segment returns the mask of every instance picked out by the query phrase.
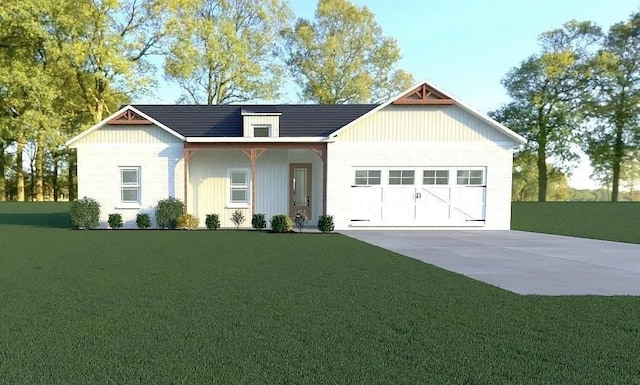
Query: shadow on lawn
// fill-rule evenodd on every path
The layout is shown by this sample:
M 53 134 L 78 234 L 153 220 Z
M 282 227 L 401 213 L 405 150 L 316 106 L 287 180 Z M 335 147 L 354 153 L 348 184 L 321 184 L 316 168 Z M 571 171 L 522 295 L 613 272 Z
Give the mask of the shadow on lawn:
M 53 203 L 0 202 L 0 226 L 5 225 L 30 226 L 34 227 L 61 228 L 70 229 L 71 225 L 68 208 L 67 204 Z

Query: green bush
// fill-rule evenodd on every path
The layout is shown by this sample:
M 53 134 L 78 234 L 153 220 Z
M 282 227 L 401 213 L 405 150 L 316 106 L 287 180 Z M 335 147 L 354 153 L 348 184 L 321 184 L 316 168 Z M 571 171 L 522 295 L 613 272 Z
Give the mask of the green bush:
M 292 228 L 292 222 L 290 217 L 286 215 L 274 215 L 271 219 L 271 225 L 272 231 L 278 233 L 282 233 L 289 232 Z
M 198 218 L 190 214 L 184 213 L 179 216 L 177 220 L 177 227 L 183 229 L 187 229 L 192 230 L 197 228 L 199 223 L 199 222 Z
M 205 224 L 207 229 L 212 230 L 216 230 L 220 228 L 220 224 L 219 215 L 217 214 L 208 214 L 206 215 Z
M 332 215 L 321 215 L 318 222 L 317 227 L 322 233 L 329 233 L 334 230 L 334 226 L 333 217 Z
M 143 214 L 137 214 L 136 219 L 136 224 L 139 229 L 146 229 L 150 227 L 151 227 L 151 222 L 149 214 L 145 213 L 141 213 Z
M 70 215 L 73 228 L 78 229 L 90 229 L 98 226 L 100 214 L 100 204 L 92 198 L 84 197 L 84 198 L 74 201 L 71 206 Z
M 156 223 L 159 228 L 164 229 L 175 229 L 177 226 L 177 221 L 178 217 L 184 213 L 184 203 L 180 200 L 171 196 L 170 198 L 165 199 L 158 202 L 155 212 L 156 218 Z
M 109 214 L 108 221 L 109 227 L 113 229 L 118 229 L 123 227 L 123 224 L 122 215 L 118 213 L 113 213 L 115 214 Z
M 231 221 L 235 224 L 236 228 L 237 230 L 241 224 L 244 223 L 245 219 L 246 219 L 243 212 L 240 209 L 236 209 L 231 216 Z
M 265 214 L 258 213 L 260 214 L 254 214 L 252 218 L 252 227 L 257 230 L 259 231 L 265 228 L 266 228 L 266 223 Z

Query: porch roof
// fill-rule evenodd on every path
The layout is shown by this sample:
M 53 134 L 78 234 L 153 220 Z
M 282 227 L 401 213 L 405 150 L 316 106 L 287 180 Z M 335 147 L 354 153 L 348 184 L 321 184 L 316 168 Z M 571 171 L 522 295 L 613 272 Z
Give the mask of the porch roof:
M 378 104 L 310 105 L 217 105 L 213 106 L 199 105 L 131 105 L 138 110 L 151 117 L 185 137 L 243 137 L 243 122 L 242 111 L 250 111 L 254 113 L 271 113 L 280 114 L 279 129 L 281 137 L 325 137 L 375 108 Z

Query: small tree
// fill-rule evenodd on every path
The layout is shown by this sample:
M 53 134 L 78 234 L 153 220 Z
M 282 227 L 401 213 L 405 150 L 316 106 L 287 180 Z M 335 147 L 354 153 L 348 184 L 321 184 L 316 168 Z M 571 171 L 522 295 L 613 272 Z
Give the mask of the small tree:
M 235 225 L 237 230 L 238 228 L 239 230 L 240 225 L 244 223 L 246 219 L 244 214 L 240 209 L 236 209 L 231 216 L 231 220 Z
M 295 215 L 294 218 L 294 222 L 299 231 L 301 233 L 307 221 L 306 211 L 302 210 L 298 210 Z

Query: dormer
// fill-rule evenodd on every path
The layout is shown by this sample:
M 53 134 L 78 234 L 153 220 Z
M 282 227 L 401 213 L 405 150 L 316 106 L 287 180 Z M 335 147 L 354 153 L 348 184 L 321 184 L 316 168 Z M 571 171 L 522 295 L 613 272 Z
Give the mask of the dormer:
M 279 137 L 279 121 L 281 114 L 281 112 L 257 110 L 251 110 L 244 108 L 241 111 L 243 119 L 243 137 L 253 137 L 257 138 L 264 137 Z

